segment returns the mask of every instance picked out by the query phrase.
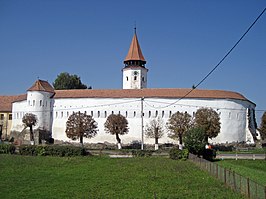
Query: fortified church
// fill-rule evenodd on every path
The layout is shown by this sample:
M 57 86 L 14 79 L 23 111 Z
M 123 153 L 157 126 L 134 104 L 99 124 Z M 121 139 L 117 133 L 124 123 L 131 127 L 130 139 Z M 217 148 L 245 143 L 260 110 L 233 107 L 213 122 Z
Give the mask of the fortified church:
M 95 138 L 89 139 L 84 138 L 84 142 L 99 143 L 107 142 L 116 143 L 115 136 L 107 134 L 104 130 L 104 124 L 109 114 L 121 114 L 127 118 L 129 127 L 129 134 L 121 136 L 122 143 L 129 143 L 137 140 L 145 143 L 154 144 L 154 139 L 149 139 L 144 136 L 143 127 L 153 119 L 158 117 L 162 118 L 165 124 L 171 115 L 178 111 L 183 112 L 187 112 L 193 117 L 198 109 L 203 107 L 214 109 L 220 115 L 221 129 L 220 134 L 214 139 L 210 140 L 211 143 L 242 142 L 253 142 L 256 135 L 255 110 L 255 104 L 247 99 L 242 95 L 235 92 L 219 90 L 205 90 L 195 89 L 188 94 L 191 89 L 173 88 L 147 88 L 148 74 L 148 70 L 146 67 L 146 61 L 143 55 L 135 32 L 127 55 L 124 61 L 123 76 L 123 89 L 105 90 L 54 90 L 52 86 L 46 81 L 38 80 L 28 89 L 26 95 L 10 96 L 8 104 L 12 112 L 12 122 L 11 131 L 17 131 L 21 132 L 24 128 L 22 122 L 22 118 L 25 113 L 32 113 L 38 116 L 38 124 L 34 128 L 48 131 L 52 133 L 52 137 L 56 140 L 71 141 L 65 134 L 66 123 L 70 115 L 74 112 L 80 111 L 90 115 L 95 119 L 98 124 L 98 133 Z M 167 137 L 167 132 L 165 132 L 165 136 L 158 141 L 161 143 L 173 143 L 175 141 Z M 0 103 L 7 99 L 3 95 L 0 99 Z

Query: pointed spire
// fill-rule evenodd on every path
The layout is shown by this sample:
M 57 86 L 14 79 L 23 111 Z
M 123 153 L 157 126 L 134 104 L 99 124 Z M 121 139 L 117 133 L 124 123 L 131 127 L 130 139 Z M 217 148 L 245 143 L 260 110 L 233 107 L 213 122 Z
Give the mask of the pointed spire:
M 142 53 L 138 40 L 136 32 L 136 25 L 134 29 L 134 34 L 129 50 L 127 55 L 124 61 L 125 64 L 128 61 L 140 61 L 145 62 L 144 64 L 146 63 L 145 59 Z

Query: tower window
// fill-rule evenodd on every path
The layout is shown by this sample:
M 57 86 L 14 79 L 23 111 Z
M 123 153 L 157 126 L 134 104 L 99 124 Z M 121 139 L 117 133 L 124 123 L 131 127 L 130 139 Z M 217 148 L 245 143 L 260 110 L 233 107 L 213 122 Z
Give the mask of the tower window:
M 33 106 L 35 106 L 35 100 L 33 100 Z
M 129 79 L 127 75 L 126 77 L 126 81 L 130 80 Z
M 145 82 L 145 78 L 143 77 L 142 76 L 142 81 Z
M 134 80 L 136 81 L 137 80 L 137 76 L 134 76 Z
M 42 100 L 40 100 L 40 106 L 42 106 Z

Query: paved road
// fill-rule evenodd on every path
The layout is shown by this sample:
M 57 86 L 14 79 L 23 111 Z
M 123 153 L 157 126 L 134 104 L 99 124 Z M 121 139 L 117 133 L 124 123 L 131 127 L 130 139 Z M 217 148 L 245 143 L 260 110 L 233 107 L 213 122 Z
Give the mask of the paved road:
M 218 159 L 251 159 L 255 160 L 257 159 L 264 160 L 262 159 L 266 160 L 266 154 L 219 154 L 215 157 Z

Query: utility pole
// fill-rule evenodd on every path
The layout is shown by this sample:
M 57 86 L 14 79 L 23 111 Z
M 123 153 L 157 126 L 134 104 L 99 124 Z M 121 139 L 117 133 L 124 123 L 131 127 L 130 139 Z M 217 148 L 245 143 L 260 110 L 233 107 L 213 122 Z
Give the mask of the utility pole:
M 144 150 L 144 136 L 143 121 L 143 105 L 144 97 L 142 97 L 141 100 L 141 137 L 142 135 L 141 140 L 141 150 Z

